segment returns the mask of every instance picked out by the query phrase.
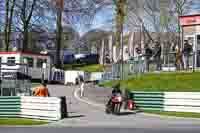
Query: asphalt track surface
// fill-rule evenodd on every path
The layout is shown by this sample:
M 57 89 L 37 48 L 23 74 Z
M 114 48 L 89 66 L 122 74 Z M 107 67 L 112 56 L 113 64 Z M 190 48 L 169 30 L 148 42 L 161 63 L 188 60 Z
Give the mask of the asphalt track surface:
M 181 129 L 156 129 L 150 128 L 152 129 L 140 128 L 101 128 L 95 127 L 87 128 L 77 127 L 75 128 L 67 127 L 65 128 L 0 128 L 0 132 L 3 133 L 199 133 L 199 130 L 193 129 Z
M 48 86 L 48 87 L 52 96 L 66 96 L 69 115 L 69 118 L 64 119 L 60 121 L 51 123 L 49 125 L 45 125 L 41 127 L 0 127 L 0 133 L 80 133 L 138 133 L 200 133 L 200 120 L 196 119 L 173 118 L 169 117 L 163 117 L 153 116 L 142 114 L 136 114 L 128 112 L 124 112 L 119 116 L 108 115 L 104 113 L 104 109 L 100 107 L 87 104 L 82 102 L 78 100 L 74 97 L 74 92 L 78 86 L 72 86 L 52 85 Z

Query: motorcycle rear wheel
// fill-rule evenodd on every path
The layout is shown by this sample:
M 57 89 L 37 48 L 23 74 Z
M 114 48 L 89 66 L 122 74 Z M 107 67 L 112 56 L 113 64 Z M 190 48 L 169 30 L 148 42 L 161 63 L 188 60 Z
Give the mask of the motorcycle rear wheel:
M 113 114 L 118 115 L 120 114 L 120 104 L 116 104 L 114 105 Z

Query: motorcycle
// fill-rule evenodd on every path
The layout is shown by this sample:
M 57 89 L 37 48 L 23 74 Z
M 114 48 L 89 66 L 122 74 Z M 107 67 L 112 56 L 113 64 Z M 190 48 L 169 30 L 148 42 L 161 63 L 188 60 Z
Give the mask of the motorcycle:
M 106 106 L 106 113 L 108 114 L 113 113 L 111 114 L 116 114 L 116 115 L 120 114 L 121 104 L 122 106 L 122 99 L 123 101 L 121 94 L 117 93 L 119 94 L 114 94 L 111 98 L 111 103 L 108 103 Z

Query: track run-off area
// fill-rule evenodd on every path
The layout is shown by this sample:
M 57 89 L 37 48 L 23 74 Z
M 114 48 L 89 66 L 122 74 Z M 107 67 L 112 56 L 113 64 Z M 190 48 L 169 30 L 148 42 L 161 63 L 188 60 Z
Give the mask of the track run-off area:
M 78 94 L 77 94 L 79 86 L 74 86 L 52 85 L 48 85 L 51 96 L 66 96 L 67 108 L 69 117 L 56 122 L 53 122 L 47 125 L 32 127 L 0 127 L 0 132 L 5 133 L 20 133 L 24 132 L 31 133 L 39 132 L 44 133 L 67 133 L 65 132 L 75 133 L 79 132 L 84 133 L 95 133 L 93 132 L 100 133 L 114 133 L 118 132 L 129 133 L 141 133 L 145 132 L 152 133 L 157 133 L 161 132 L 165 133 L 169 133 L 173 132 L 178 133 L 186 133 L 193 132 L 197 133 L 200 132 L 200 119 L 184 118 L 166 117 L 162 117 L 154 115 L 150 115 L 142 113 L 135 113 L 127 112 L 123 110 L 122 111 L 121 115 L 117 116 L 113 115 L 109 115 L 104 112 L 104 105 L 96 103 L 96 102 L 80 98 Z

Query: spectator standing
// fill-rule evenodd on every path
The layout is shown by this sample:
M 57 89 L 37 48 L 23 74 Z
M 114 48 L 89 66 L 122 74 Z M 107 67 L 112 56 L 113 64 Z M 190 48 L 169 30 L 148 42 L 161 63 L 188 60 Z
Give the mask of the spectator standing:
M 79 76 L 80 82 L 80 86 L 81 84 L 80 89 L 80 96 L 83 97 L 84 95 L 84 79 L 82 75 Z
M 157 71 L 160 71 L 161 69 L 161 55 L 162 49 L 160 43 L 161 42 L 156 41 L 156 43 L 154 51 L 154 56 L 153 56 L 155 59 L 157 66 Z
M 145 54 L 144 52 L 145 60 L 145 67 L 147 72 L 149 72 L 150 59 L 152 56 L 152 52 L 153 54 L 152 49 L 147 45 L 149 44 L 145 44 L 144 49 Z
M 183 54 L 184 66 L 184 67 L 187 71 L 189 68 L 189 58 L 190 54 L 192 51 L 192 47 L 188 42 L 188 40 L 185 40 L 184 43 Z
M 182 66 L 183 70 L 184 68 L 184 63 L 183 62 L 181 49 L 178 47 L 178 44 L 175 48 L 176 55 L 176 59 L 175 64 L 177 70 L 180 70 Z

